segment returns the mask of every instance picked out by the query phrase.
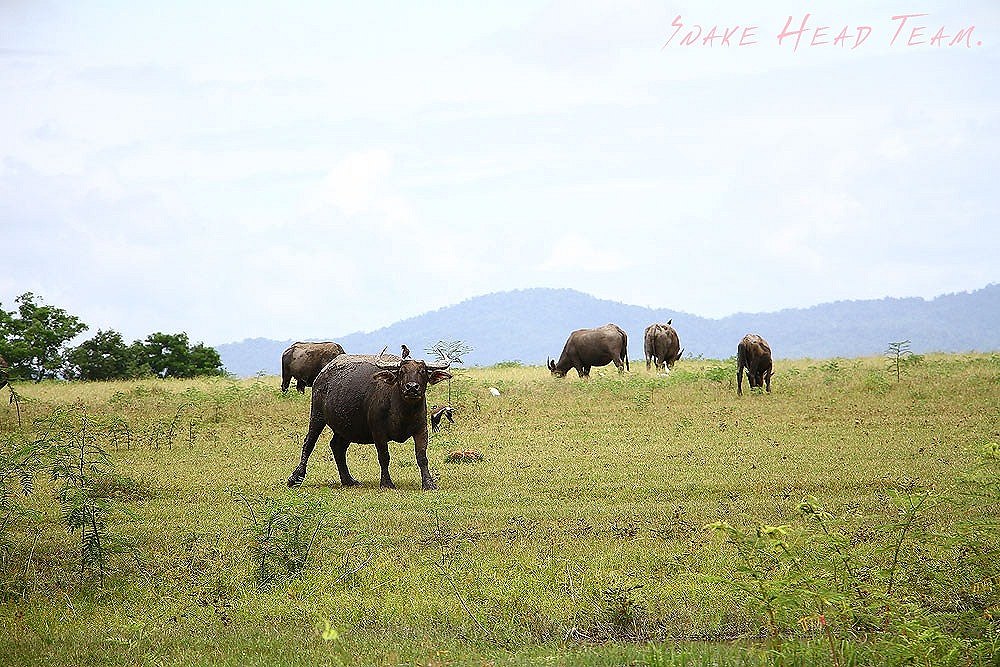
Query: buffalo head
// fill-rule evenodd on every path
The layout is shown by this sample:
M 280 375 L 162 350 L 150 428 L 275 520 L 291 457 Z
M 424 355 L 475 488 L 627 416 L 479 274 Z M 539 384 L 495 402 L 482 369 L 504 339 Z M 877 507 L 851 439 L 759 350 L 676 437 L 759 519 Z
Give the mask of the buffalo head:
M 552 375 L 558 378 L 565 377 L 566 373 L 557 369 L 555 360 L 549 359 L 547 356 L 547 366 L 550 371 Z
M 752 373 L 748 369 L 748 379 L 750 383 L 750 387 L 753 388 L 757 387 L 762 388 L 767 384 L 769 384 L 769 379 L 768 369 L 760 369 Z M 773 373 L 771 373 L 769 377 L 773 377 Z
M 389 385 L 398 387 L 403 398 L 408 401 L 419 401 L 424 399 L 427 385 L 437 383 L 452 377 L 447 363 L 431 363 L 410 359 L 406 359 L 395 362 L 385 363 L 375 363 L 381 370 L 371 377 Z

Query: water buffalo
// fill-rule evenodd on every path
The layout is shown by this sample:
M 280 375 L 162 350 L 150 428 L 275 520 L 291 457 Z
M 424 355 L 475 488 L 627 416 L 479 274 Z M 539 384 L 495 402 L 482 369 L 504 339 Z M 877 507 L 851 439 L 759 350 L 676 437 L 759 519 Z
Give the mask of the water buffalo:
M 344 347 L 334 342 L 296 342 L 284 351 L 282 355 L 282 375 L 281 392 L 287 392 L 291 379 L 296 378 L 296 390 L 303 394 L 306 386 L 312 386 L 315 379 L 324 366 L 337 356 L 345 353 Z
M 7 385 L 9 380 L 9 367 L 5 359 L 0 355 L 0 388 L 1 388 Z
M 680 348 L 679 339 L 675 329 L 671 326 L 672 319 L 665 323 L 655 323 L 648 326 L 644 333 L 644 348 L 647 370 L 650 370 L 651 361 L 657 371 L 665 371 L 671 369 L 676 361 L 680 359 L 684 350 Z
M 738 345 L 737 354 L 737 380 L 738 394 L 742 396 L 742 374 L 746 368 L 750 389 L 765 386 L 768 394 L 771 390 L 772 362 L 771 350 L 768 343 L 760 336 L 756 334 L 747 334 Z
M 395 488 L 389 474 L 389 441 L 403 442 L 412 437 L 423 490 L 436 488 L 429 470 L 426 450 L 428 445 L 426 387 L 452 377 L 445 363 L 433 363 L 387 355 L 344 355 L 337 357 L 323 368 L 313 383 L 308 431 L 303 444 L 300 462 L 288 479 L 288 487 L 299 486 L 306 475 L 306 464 L 320 434 L 327 425 L 334 432 L 330 444 L 343 486 L 359 485 L 348 469 L 346 456 L 350 442 L 375 444 L 381 469 L 381 488 Z
M 564 377 L 571 368 L 575 368 L 580 377 L 589 377 L 591 366 L 603 366 L 613 362 L 621 373 L 629 368 L 627 350 L 627 334 L 612 322 L 601 327 L 572 331 L 557 362 L 547 358 L 547 365 L 552 374 L 557 377 Z

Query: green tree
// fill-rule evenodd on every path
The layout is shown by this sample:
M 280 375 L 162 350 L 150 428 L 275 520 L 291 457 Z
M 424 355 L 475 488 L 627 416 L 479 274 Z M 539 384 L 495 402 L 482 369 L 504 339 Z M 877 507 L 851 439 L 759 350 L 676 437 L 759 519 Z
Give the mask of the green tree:
M 198 343 L 190 348 L 190 358 L 197 375 L 225 375 L 220 355 L 214 348 Z
M 29 291 L 15 298 L 18 307 L 17 311 L 6 312 L 0 303 L 0 355 L 9 363 L 11 378 L 38 380 L 57 377 L 64 367 L 66 346 L 68 342 L 88 327 L 76 317 L 59 308 L 42 304 L 40 299 Z
M 912 354 L 909 348 L 910 344 L 909 339 L 904 341 L 890 342 L 885 354 L 888 361 L 888 371 L 895 374 L 898 382 L 899 382 L 903 373 L 908 359 Z
M 148 369 L 144 369 L 136 354 L 136 348 L 126 344 L 120 333 L 113 330 L 99 330 L 95 336 L 67 353 L 67 365 L 63 375 L 68 379 L 95 380 L 109 380 L 135 378 L 149 372 Z
M 182 378 L 209 375 L 224 375 L 221 359 L 216 349 L 199 344 L 192 346 L 186 333 L 170 334 L 158 332 L 149 335 L 142 343 L 135 344 L 141 351 L 140 361 L 148 365 L 152 372 L 161 377 L 169 377 Z

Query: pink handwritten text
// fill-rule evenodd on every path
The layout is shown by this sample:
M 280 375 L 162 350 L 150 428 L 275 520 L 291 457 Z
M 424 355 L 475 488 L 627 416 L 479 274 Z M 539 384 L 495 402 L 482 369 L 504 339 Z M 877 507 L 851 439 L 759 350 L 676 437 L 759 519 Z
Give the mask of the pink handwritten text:
M 927 16 L 927 14 L 907 14 L 893 16 L 892 21 L 898 24 L 889 45 L 896 45 L 897 40 L 903 35 L 908 37 L 905 42 L 906 46 L 916 46 L 927 43 L 932 46 L 943 46 L 947 42 L 948 47 L 959 45 L 964 41 L 967 48 L 972 48 L 972 36 L 975 26 L 970 26 L 960 29 L 953 35 L 946 34 L 944 26 L 940 26 L 934 35 L 929 40 L 925 39 L 926 31 L 931 29 L 914 22 L 909 22 L 909 19 L 916 19 Z M 977 41 L 977 47 L 982 45 L 982 41 Z
M 777 36 L 778 45 L 782 47 L 785 39 L 794 38 L 793 52 L 798 50 L 804 36 L 808 38 L 807 46 L 819 46 L 830 44 L 831 28 L 827 26 L 807 27 L 811 14 L 804 14 L 798 29 L 792 29 L 793 17 L 789 16 L 784 28 Z M 872 26 L 857 26 L 852 30 L 846 24 L 832 40 L 833 45 L 842 47 L 853 40 L 852 50 L 862 45 L 869 37 L 872 31 Z
M 949 28 L 929 20 L 927 13 L 913 13 L 892 15 L 888 22 L 888 29 L 883 31 L 872 25 L 853 25 L 838 22 L 828 24 L 815 20 L 812 14 L 807 13 L 799 17 L 789 15 L 782 29 L 773 33 L 778 48 L 789 48 L 796 53 L 800 47 L 837 47 L 848 50 L 854 50 L 870 42 L 870 38 L 881 39 L 883 34 L 889 47 L 965 47 L 982 46 L 982 40 L 973 41 L 974 25 Z M 678 14 L 671 23 L 672 31 L 662 48 L 673 47 L 747 47 L 762 43 L 761 28 L 758 24 L 693 24 L 684 22 L 682 15 Z
M 733 46 L 743 47 L 757 44 L 756 37 L 757 26 L 738 26 L 725 26 L 713 25 L 706 31 L 701 25 L 697 24 L 688 26 L 681 21 L 682 15 L 678 15 L 671 24 L 675 29 L 662 48 L 666 48 L 683 31 L 682 37 L 677 43 L 682 46 L 688 46 L 692 45 L 713 47 L 717 45 L 726 47 Z M 739 40 L 734 39 L 739 32 Z

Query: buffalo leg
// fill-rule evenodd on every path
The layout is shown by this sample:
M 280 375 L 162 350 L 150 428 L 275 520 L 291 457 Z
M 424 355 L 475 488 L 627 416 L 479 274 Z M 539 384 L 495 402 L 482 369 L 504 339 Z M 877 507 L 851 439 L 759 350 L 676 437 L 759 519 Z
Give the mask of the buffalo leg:
M 743 365 L 739 363 L 737 374 L 737 381 L 738 395 L 742 395 L 742 385 Z M 748 379 L 750 378 L 750 374 L 748 371 Z
M 346 455 L 350 441 L 342 437 L 335 434 L 331 440 L 330 445 L 338 470 L 342 486 L 346 487 L 359 485 L 359 483 L 351 474 L 347 465 Z
M 413 436 L 416 460 L 420 471 L 423 490 L 432 490 L 437 488 L 429 470 L 427 453 L 428 435 L 426 428 Z
M 389 471 L 390 453 L 387 439 L 377 438 L 375 444 L 377 451 L 381 472 L 380 486 L 383 488 L 395 489 L 396 488 L 390 477 Z
M 299 393 L 303 393 L 304 395 L 305 386 L 306 386 L 304 381 L 300 379 L 296 378 L 296 388 Z
M 291 379 L 291 375 L 283 372 L 282 376 L 281 389 L 282 393 L 286 393 L 289 387 Z
M 304 441 L 299 465 L 293 471 L 287 482 L 289 487 L 296 487 L 300 485 L 306 474 L 306 467 L 308 459 L 312 452 L 320 434 L 325 426 L 325 422 L 321 416 L 310 418 L 308 431 Z
M 771 378 L 772 370 L 768 369 L 765 373 L 766 392 L 770 394 L 771 388 Z

